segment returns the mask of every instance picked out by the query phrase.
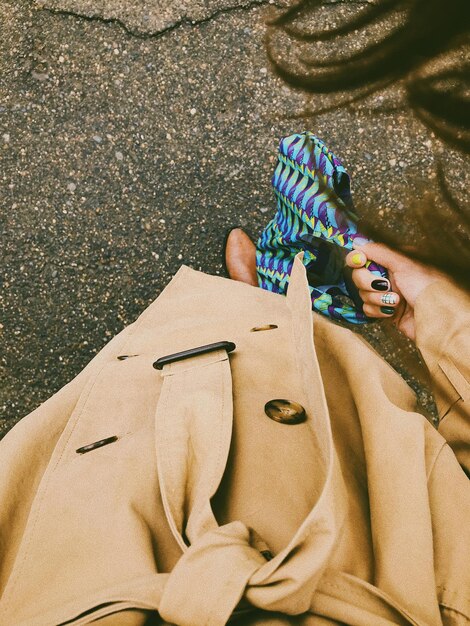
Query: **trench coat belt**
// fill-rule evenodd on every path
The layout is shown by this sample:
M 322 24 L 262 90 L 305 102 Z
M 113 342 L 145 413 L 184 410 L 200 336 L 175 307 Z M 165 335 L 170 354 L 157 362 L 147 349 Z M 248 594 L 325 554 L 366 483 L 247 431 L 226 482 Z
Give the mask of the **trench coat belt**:
M 355 577 L 320 566 L 316 581 L 308 574 L 293 593 L 288 573 L 282 577 L 283 561 L 280 555 L 268 562 L 261 553 L 265 546 L 255 532 L 238 520 L 219 527 L 209 503 L 221 481 L 229 453 L 232 428 L 232 382 L 229 358 L 224 349 L 166 365 L 162 369 L 163 383 L 156 413 L 156 451 L 159 479 L 164 509 L 172 532 L 182 551 L 182 556 L 171 573 L 166 575 L 157 610 L 165 621 L 183 626 L 224 626 L 232 614 L 248 607 L 250 603 L 269 610 L 269 595 L 263 607 L 262 587 L 276 586 L 284 613 L 296 615 L 307 611 L 340 620 L 357 613 L 357 623 L 378 626 L 400 625 L 427 626 L 416 619 L 379 589 Z M 312 570 L 319 568 L 313 554 Z
M 159 605 L 160 615 L 169 623 L 217 626 L 225 624 L 242 596 L 249 578 L 266 560 L 250 542 L 255 535 L 244 524 L 238 521 L 219 527 L 209 503 L 219 486 L 228 459 L 232 430 L 232 381 L 228 354 L 224 349 L 165 365 L 162 371 L 163 383 L 156 413 L 156 452 L 159 480 L 164 508 L 172 533 L 184 553 L 167 579 Z

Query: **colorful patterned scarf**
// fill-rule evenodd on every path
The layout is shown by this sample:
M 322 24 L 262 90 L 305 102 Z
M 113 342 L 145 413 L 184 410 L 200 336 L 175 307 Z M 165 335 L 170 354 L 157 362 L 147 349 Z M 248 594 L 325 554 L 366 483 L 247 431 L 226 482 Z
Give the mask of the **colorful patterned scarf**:
M 277 293 L 286 294 L 290 274 L 295 256 L 299 251 L 304 251 L 303 263 L 306 267 L 309 280 L 313 308 L 321 313 L 334 319 L 355 323 L 363 323 L 371 321 L 353 302 L 344 273 L 344 257 L 353 247 L 354 238 L 370 241 L 358 232 L 355 223 L 358 219 L 355 213 L 350 191 L 350 179 L 340 160 L 328 149 L 322 141 L 309 131 L 283 138 L 279 145 L 278 162 L 271 182 L 277 199 L 277 212 L 261 235 L 257 244 L 257 273 L 260 287 Z M 377 276 L 387 277 L 386 270 L 372 261 L 365 266 Z

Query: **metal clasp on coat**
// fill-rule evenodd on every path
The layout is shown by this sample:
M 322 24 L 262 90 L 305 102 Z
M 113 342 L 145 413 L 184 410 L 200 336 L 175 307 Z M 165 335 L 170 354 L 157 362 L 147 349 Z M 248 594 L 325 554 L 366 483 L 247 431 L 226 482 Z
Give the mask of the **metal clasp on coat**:
M 236 346 L 233 342 L 225 341 L 222 341 L 193 348 L 161 357 L 156 360 L 153 364 L 153 368 L 160 370 L 167 364 L 204 354 L 223 349 L 228 353 L 235 350 Z

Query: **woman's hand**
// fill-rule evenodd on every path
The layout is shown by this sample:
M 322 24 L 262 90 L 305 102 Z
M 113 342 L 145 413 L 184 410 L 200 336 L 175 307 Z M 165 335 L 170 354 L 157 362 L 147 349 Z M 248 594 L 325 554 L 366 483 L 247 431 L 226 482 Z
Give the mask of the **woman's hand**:
M 355 246 L 355 250 L 349 253 L 346 258 L 347 265 L 353 269 L 352 278 L 364 303 L 363 309 L 366 316 L 384 319 L 390 318 L 400 331 L 414 341 L 415 337 L 414 307 L 418 295 L 428 286 L 441 278 L 446 278 L 444 274 L 435 269 L 415 261 L 400 253 L 395 252 L 383 244 L 369 243 L 360 247 Z M 379 278 L 363 266 L 369 259 L 387 268 L 389 275 L 389 280 Z

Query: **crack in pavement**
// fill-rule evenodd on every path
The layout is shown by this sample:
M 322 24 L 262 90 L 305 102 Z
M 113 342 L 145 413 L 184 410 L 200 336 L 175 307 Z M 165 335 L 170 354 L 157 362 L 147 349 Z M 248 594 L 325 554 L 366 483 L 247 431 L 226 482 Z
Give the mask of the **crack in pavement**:
M 268 6 L 272 6 L 279 9 L 286 9 L 286 5 L 277 3 L 272 0 L 252 0 L 245 4 L 239 4 L 219 9 L 204 18 L 194 19 L 184 16 L 173 23 L 159 30 L 147 32 L 131 29 L 122 19 L 113 17 L 107 18 L 98 14 L 88 15 L 70 10 L 48 7 L 33 0 L 33 6 L 37 12 L 45 12 L 50 14 L 68 17 L 68 16 L 89 22 L 97 22 L 105 24 L 112 24 L 120 27 L 130 36 L 141 39 L 157 39 L 184 26 L 195 27 L 212 21 L 223 15 L 234 13 L 240 11 L 249 10 L 256 7 Z

